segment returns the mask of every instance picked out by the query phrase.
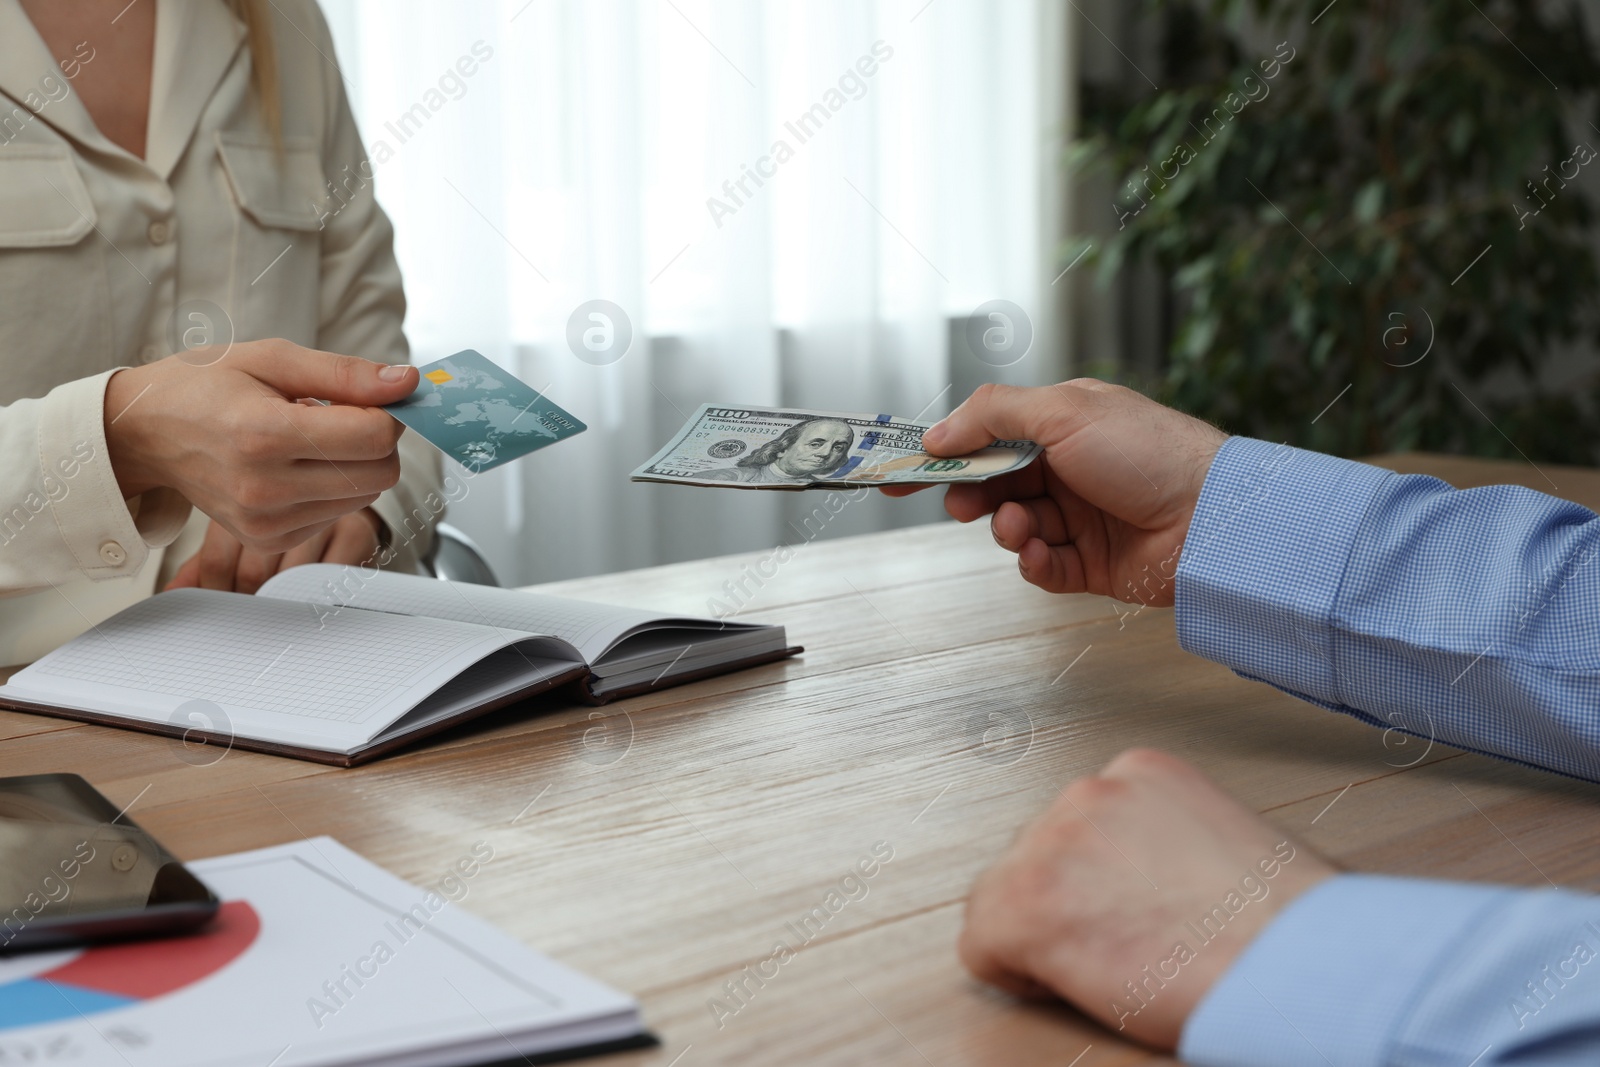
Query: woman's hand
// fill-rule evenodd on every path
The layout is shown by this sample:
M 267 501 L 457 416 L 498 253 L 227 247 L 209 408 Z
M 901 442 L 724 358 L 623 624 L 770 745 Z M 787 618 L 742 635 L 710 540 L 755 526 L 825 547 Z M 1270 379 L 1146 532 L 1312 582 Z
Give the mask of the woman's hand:
M 328 532 L 337 520 L 365 508 L 400 478 L 397 443 L 404 427 L 378 406 L 406 398 L 417 386 L 417 369 L 310 350 L 283 340 L 237 343 L 214 363 L 197 365 L 208 350 L 198 350 L 113 374 L 108 384 L 105 403 L 106 437 L 113 469 L 125 498 L 164 486 L 178 491 L 246 548 L 265 555 L 280 555 Z M 330 405 L 296 403 L 301 397 L 328 400 Z
M 368 508 L 342 517 L 326 529 L 284 553 L 267 553 L 247 548 L 224 527 L 213 521 L 209 527 L 201 549 L 181 566 L 165 588 L 199 587 L 252 594 L 279 571 L 303 564 L 320 562 L 351 565 L 373 565 L 381 548 L 382 520 Z
M 1029 468 L 982 483 L 952 485 L 944 499 L 947 512 L 964 523 L 992 513 L 991 530 L 998 544 L 1017 555 L 1022 577 L 1050 592 L 1090 592 L 1148 605 L 1171 605 L 1179 555 L 1208 470 L 1227 435 L 1208 424 L 1154 402 L 1129 389 L 1086 378 L 1048 387 L 982 386 L 952 414 L 924 434 L 923 446 L 932 455 L 949 456 L 973 452 L 997 439 L 1034 441 L 1044 446 L 1044 455 Z M 889 495 L 905 495 L 910 489 L 885 489 Z

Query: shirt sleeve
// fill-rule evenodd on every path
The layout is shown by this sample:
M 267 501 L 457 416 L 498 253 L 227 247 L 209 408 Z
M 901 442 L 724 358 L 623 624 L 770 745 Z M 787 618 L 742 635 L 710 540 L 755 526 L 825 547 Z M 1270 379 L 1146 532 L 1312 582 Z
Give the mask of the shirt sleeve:
M 1600 898 L 1559 890 L 1531 890 L 1363 875 L 1330 878 L 1289 905 L 1221 976 L 1189 1017 L 1178 1048 L 1182 1061 L 1202 1067 L 1282 1067 L 1287 1064 L 1338 1064 L 1342 1067 L 1496 1067 L 1575 1067 L 1600 1063 Z
M 1600 517 L 1578 505 L 1511 485 L 1459 491 L 1432 477 L 1395 474 L 1369 465 L 1243 438 L 1226 441 L 1207 475 L 1176 574 L 1177 631 L 1182 647 L 1314 703 L 1398 732 L 1597 781 L 1600 775 Z
M 319 209 L 322 221 L 321 286 L 317 346 L 323 350 L 395 364 L 408 363 L 410 351 L 402 328 L 406 306 L 401 276 L 394 252 L 394 230 L 374 195 L 375 170 L 365 151 L 337 68 L 326 62 L 315 64 L 322 73 L 327 108 L 323 163 L 328 197 Z M 435 527 L 445 511 L 440 455 L 409 428 L 400 438 L 401 480 L 371 506 L 387 526 L 387 538 L 393 557 L 387 566 L 416 573 L 431 551 Z M 314 40 L 322 56 L 334 56 L 334 43 L 318 5 L 309 3 L 295 9 L 294 20 L 304 37 L 291 33 L 279 39 Z
M 105 438 L 104 396 L 112 371 L 57 386 L 42 398 L 21 399 L 0 409 L 0 455 L 7 457 L 0 478 L 0 597 L 35 592 L 79 577 L 94 581 L 138 575 L 152 551 L 175 540 L 191 510 L 188 502 L 174 490 L 158 489 L 125 501 L 112 468 Z

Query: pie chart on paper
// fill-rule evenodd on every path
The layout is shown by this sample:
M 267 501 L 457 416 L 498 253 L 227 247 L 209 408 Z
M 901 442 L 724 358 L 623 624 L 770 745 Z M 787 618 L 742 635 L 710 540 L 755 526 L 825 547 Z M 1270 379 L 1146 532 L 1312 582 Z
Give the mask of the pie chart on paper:
M 201 934 L 0 958 L 0 1031 L 95 1015 L 178 992 L 214 974 L 242 955 L 260 934 L 260 919 L 248 901 L 224 902 L 212 924 Z

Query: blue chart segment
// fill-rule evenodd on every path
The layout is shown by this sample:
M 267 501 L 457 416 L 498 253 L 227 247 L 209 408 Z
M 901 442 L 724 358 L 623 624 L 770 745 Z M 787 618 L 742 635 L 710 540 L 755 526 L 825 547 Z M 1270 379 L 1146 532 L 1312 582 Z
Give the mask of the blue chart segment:
M 58 984 L 50 980 L 35 978 L 12 982 L 0 988 L 0 1030 L 19 1028 L 118 1009 L 137 1002 L 135 998 Z

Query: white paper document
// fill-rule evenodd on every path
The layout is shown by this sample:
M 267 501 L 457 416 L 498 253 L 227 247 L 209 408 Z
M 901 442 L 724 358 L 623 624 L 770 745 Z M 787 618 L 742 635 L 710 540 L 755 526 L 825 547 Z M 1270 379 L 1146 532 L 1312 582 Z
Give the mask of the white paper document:
M 225 902 L 216 922 L 198 935 L 0 958 L 0 1063 L 70 1063 L 84 1067 L 461 1067 L 641 1037 L 644 1033 L 635 1000 L 526 948 L 450 900 L 464 900 L 494 876 L 491 845 L 478 842 L 425 889 L 410 885 L 325 837 L 193 863 L 189 867 Z

